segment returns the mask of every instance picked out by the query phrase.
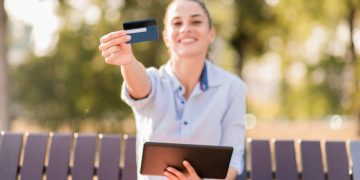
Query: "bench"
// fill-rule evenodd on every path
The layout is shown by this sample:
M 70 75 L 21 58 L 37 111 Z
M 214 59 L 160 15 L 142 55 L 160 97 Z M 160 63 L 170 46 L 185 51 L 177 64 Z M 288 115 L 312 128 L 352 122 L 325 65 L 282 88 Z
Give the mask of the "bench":
M 76 134 L 38 133 L 6 133 L 2 132 L 0 138 L 0 179 L 9 180 L 15 180 L 19 178 L 23 180 L 41 180 L 44 176 L 48 180 L 64 180 L 71 176 L 73 180 L 89 180 L 93 179 L 104 180 L 136 180 L 136 157 L 135 153 L 136 139 L 134 136 L 107 134 Z M 274 141 L 254 139 L 248 139 L 247 144 L 247 152 L 246 156 L 247 164 L 246 172 L 237 178 L 241 180 L 249 178 L 253 180 L 269 180 L 273 179 L 284 180 L 300 179 L 309 180 L 360 180 L 360 141 L 352 141 L 348 142 L 342 141 L 302 141 L 278 140 Z M 300 152 L 296 153 L 297 152 L 295 147 L 299 147 Z M 297 162 L 301 161 L 301 165 Z

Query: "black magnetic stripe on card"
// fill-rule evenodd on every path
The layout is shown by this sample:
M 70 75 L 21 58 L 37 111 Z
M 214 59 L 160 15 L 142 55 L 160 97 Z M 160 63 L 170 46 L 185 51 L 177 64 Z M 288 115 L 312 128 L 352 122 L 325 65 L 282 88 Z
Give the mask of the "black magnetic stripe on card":
M 148 26 L 157 25 L 156 20 L 157 19 L 145 19 L 147 20 L 133 21 L 129 22 L 125 22 L 123 25 L 124 30 L 139 28 L 142 28 Z

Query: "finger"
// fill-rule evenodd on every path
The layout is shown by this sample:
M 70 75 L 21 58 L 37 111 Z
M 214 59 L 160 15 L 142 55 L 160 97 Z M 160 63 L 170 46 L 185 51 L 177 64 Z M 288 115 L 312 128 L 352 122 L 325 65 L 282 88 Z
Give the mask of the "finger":
M 127 34 L 125 30 L 119 30 L 121 31 L 117 31 L 109 33 L 101 37 L 100 40 L 101 43 L 105 43 L 115 38 L 123 36 Z
M 120 47 L 116 46 L 114 46 L 104 51 L 102 51 L 102 56 L 105 58 L 109 56 L 110 54 L 118 52 L 120 49 Z
M 125 35 L 120 37 L 119 37 L 111 40 L 104 43 L 101 43 L 99 47 L 99 50 L 103 51 L 107 49 L 120 44 L 124 44 L 125 43 L 131 39 L 131 36 L 129 35 Z
M 188 179 L 186 175 L 185 177 L 185 174 L 179 171 L 174 168 L 170 167 L 169 166 L 166 170 L 170 172 L 176 176 L 177 178 L 182 179 Z
M 116 53 L 113 53 L 111 54 L 107 57 L 105 59 L 105 63 L 110 64 L 114 64 L 115 66 L 116 62 L 115 64 L 116 57 Z
M 164 175 L 170 180 L 178 180 L 178 179 L 175 175 L 168 171 L 164 171 Z
M 189 162 L 185 160 L 184 162 L 183 160 L 183 164 L 190 175 L 192 177 L 198 177 L 198 175 L 194 168 L 193 167 Z

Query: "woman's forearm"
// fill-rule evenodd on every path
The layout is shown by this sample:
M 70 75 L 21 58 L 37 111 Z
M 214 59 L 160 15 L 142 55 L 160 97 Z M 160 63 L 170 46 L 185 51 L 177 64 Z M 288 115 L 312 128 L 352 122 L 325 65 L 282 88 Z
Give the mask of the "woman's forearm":
M 131 97 L 135 98 L 136 99 L 140 99 L 146 97 L 149 93 L 151 89 L 151 82 L 147 74 L 144 66 L 138 61 L 137 61 L 135 57 L 133 57 L 133 58 L 128 64 L 122 65 L 121 66 L 121 72 L 125 82 L 126 82 L 126 87 Z

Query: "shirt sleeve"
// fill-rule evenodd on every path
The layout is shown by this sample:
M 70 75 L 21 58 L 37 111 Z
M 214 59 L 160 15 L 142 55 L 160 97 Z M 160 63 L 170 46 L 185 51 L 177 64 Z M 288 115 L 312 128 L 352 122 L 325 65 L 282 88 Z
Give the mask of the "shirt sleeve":
M 151 82 L 151 89 L 149 93 L 149 95 L 144 98 L 140 99 L 135 99 L 131 97 L 126 87 L 126 82 L 124 81 L 121 88 L 121 99 L 126 103 L 132 108 L 138 110 L 140 110 L 144 108 L 154 99 L 157 87 L 156 86 L 156 82 L 158 78 L 157 75 L 157 71 L 155 68 L 148 68 L 146 71 L 147 74 Z
M 221 141 L 221 145 L 226 146 L 230 146 L 234 147 L 232 157 L 230 163 L 230 167 L 231 167 L 237 170 L 238 174 L 242 173 L 245 166 L 244 163 L 245 141 L 245 124 L 246 102 L 246 97 L 247 89 L 246 84 L 242 81 L 234 83 L 236 87 L 230 89 L 233 91 L 229 95 L 230 103 L 226 113 L 225 114 L 223 119 L 222 130 L 223 133 Z

